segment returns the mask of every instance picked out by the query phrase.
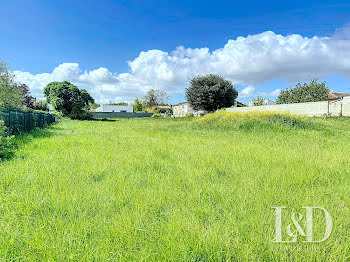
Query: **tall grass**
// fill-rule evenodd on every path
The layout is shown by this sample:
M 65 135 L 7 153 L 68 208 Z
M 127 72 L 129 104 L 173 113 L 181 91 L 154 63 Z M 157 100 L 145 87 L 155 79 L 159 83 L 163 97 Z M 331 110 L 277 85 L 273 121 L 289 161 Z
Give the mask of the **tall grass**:
M 260 129 L 265 127 L 270 128 L 282 128 L 286 127 L 293 128 L 306 128 L 310 129 L 318 127 L 319 125 L 309 119 L 311 118 L 303 117 L 298 115 L 294 115 L 289 113 L 283 113 L 275 111 L 267 111 L 261 112 L 257 111 L 247 112 L 232 112 L 220 111 L 215 113 L 205 115 L 204 117 L 197 119 L 197 123 L 201 124 L 202 126 L 213 127 L 225 127 L 241 129 Z
M 226 128 L 215 128 L 215 121 L 209 119 L 216 118 L 219 114 L 198 120 L 183 119 L 127 119 L 112 121 L 64 121 L 57 125 L 15 138 L 20 147 L 14 158 L 0 165 L 0 257 L 4 260 L 45 261 L 318 261 L 348 261 L 350 252 L 349 226 L 350 222 L 350 175 L 349 166 L 350 144 L 350 121 L 341 119 L 314 119 L 308 120 L 320 127 L 316 130 L 287 124 L 286 128 L 255 127 L 249 130 L 237 128 L 233 131 L 228 127 L 237 121 L 227 124 L 219 119 Z M 311 244 L 299 242 L 295 244 L 273 244 L 275 219 L 273 206 L 285 206 L 302 212 L 302 206 L 322 206 L 330 212 L 334 221 L 334 229 L 330 239 L 323 243 Z M 315 231 L 320 238 L 318 231 L 323 225 L 321 219 L 315 218 Z M 269 125 L 273 125 L 272 120 L 266 120 Z M 286 226 L 292 221 L 286 220 Z

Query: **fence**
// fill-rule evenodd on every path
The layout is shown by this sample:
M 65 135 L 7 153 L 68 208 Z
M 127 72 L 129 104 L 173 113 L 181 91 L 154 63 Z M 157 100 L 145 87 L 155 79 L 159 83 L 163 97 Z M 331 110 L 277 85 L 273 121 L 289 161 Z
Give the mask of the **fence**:
M 0 119 L 3 120 L 5 125 L 7 129 L 8 134 L 14 134 L 24 132 L 29 132 L 36 128 L 42 128 L 55 122 L 55 117 L 53 114 L 36 112 L 31 111 L 27 112 L 16 110 L 8 110 L 6 111 L 0 111 Z

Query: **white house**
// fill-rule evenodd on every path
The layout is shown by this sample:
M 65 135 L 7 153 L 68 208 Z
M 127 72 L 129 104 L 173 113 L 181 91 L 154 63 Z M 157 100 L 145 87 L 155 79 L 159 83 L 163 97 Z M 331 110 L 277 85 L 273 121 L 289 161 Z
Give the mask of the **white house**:
M 95 109 L 95 112 L 131 112 L 132 114 L 133 110 L 133 106 L 116 105 L 104 104 L 99 107 Z
M 268 99 L 264 99 L 263 101 L 263 105 L 274 105 L 277 104 L 273 101 Z M 252 101 L 249 101 L 248 106 L 250 107 L 255 106 L 254 104 L 254 100 L 250 100 Z
M 203 116 L 206 112 L 202 110 L 197 111 L 192 108 L 189 104 L 188 102 L 183 102 L 172 106 L 173 112 L 173 117 L 183 117 L 187 115 L 188 114 L 192 114 L 195 116 Z M 237 101 L 235 101 L 234 105 L 231 107 L 242 107 L 247 106 L 242 103 Z
M 174 104 L 172 108 L 173 110 L 173 116 L 176 117 L 183 117 L 187 115 L 188 114 L 192 114 L 195 116 L 199 116 L 202 114 L 204 114 L 204 111 L 197 111 L 192 108 L 189 104 L 188 102 L 183 102 L 175 105 Z

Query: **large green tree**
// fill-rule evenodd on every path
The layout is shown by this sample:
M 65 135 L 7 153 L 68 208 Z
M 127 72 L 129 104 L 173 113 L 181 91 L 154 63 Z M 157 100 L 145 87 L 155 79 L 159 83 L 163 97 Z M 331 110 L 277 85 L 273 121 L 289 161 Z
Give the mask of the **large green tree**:
M 194 78 L 190 81 L 190 86 L 186 90 L 186 98 L 189 103 L 193 109 L 198 110 L 203 110 L 211 112 L 221 108 L 227 107 L 231 107 L 234 103 L 238 95 L 237 91 L 230 81 L 226 80 L 218 75 L 210 74 L 211 75 L 198 76 Z
M 7 65 L 4 63 L 0 61 L 0 109 L 4 110 L 9 109 L 19 109 L 23 107 L 23 94 L 21 90 L 17 85 L 14 80 L 14 76 L 8 69 Z
M 88 92 L 84 89 L 80 89 L 76 86 L 67 81 L 63 82 L 52 82 L 47 85 L 44 90 L 44 94 L 47 99 L 48 103 L 52 104 L 55 110 L 59 112 L 64 116 L 69 117 L 73 119 L 85 119 L 90 117 L 88 111 L 93 103 L 94 105 L 94 100 Z
M 309 83 L 305 83 L 301 84 L 299 81 L 294 88 L 289 88 L 285 90 L 282 90 L 277 99 L 277 104 L 299 103 L 306 102 L 312 102 L 323 101 L 327 100 L 330 89 L 327 87 L 325 82 L 318 83 L 318 79 L 312 79 Z

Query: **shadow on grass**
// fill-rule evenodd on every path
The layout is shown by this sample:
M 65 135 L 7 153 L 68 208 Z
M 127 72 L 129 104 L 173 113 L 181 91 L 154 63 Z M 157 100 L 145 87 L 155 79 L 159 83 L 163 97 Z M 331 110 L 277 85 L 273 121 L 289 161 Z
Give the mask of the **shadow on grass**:
M 49 126 L 48 126 L 41 129 L 36 129 L 30 132 L 26 132 L 19 134 L 15 136 L 15 142 L 19 144 L 26 144 L 30 142 L 34 139 L 46 138 L 54 136 L 57 136 L 62 135 L 58 132 L 63 129 L 56 124 L 54 124 Z
M 115 122 L 120 120 L 117 119 L 93 119 L 89 121 L 105 122 Z
M 41 129 L 36 129 L 30 132 L 17 134 L 15 136 L 4 138 L 2 143 L 0 143 L 0 164 L 6 161 L 8 161 L 12 159 L 16 155 L 16 151 L 22 146 L 28 143 L 29 143 L 35 139 L 39 139 L 51 137 L 60 135 L 58 131 L 63 129 L 60 127 L 56 125 L 58 124 L 55 124 L 48 126 Z

